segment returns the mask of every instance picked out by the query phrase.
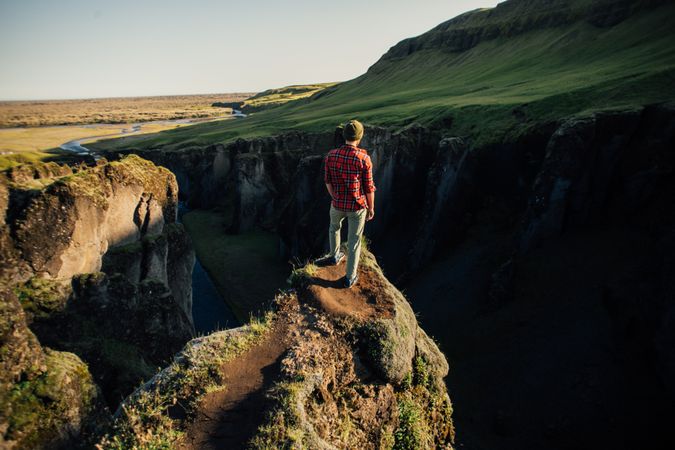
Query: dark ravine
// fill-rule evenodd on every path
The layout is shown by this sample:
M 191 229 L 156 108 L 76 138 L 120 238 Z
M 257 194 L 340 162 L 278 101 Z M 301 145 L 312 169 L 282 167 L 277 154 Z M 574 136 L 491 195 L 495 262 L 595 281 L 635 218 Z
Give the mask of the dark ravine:
M 195 300 L 192 306 L 192 315 L 195 327 L 195 332 L 199 334 L 207 334 L 219 330 L 237 327 L 240 323 L 230 308 L 222 297 L 218 292 L 213 282 L 196 255 L 191 278 L 192 295 Z M 181 221 L 182 215 L 190 211 L 183 202 L 179 202 L 178 211 L 178 220 Z
M 363 144 L 373 158 L 377 187 L 377 215 L 366 231 L 387 275 L 406 291 L 427 330 L 436 337 L 459 370 L 447 382 L 457 397 L 459 440 L 478 448 L 535 448 L 578 448 L 607 442 L 620 449 L 668 438 L 667 418 L 673 418 L 673 327 L 672 264 L 674 179 L 675 109 L 667 105 L 655 105 L 632 111 L 603 113 L 539 125 L 526 134 L 498 145 L 473 147 L 471 141 L 452 137 L 448 130 L 411 127 L 401 130 L 368 127 Z M 187 202 L 204 209 L 223 201 L 222 191 L 235 206 L 235 232 L 260 227 L 278 232 L 284 257 L 309 258 L 324 253 L 328 201 L 321 174 L 323 153 L 335 143 L 333 133 L 291 134 L 171 152 L 158 149 L 140 152 L 144 157 L 176 170 Z M 503 373 L 507 389 L 476 395 L 498 373 Z

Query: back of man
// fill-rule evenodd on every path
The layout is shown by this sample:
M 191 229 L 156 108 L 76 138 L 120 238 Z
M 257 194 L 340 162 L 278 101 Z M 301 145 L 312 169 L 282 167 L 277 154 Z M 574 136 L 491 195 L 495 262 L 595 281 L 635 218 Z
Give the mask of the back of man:
M 358 146 L 364 133 L 363 124 L 353 119 L 344 126 L 343 133 L 345 144 L 328 152 L 324 162 L 324 180 L 328 191 L 331 196 L 330 221 L 329 231 L 330 253 L 323 259 L 323 263 L 334 264 L 338 263 L 345 257 L 340 250 L 340 233 L 342 222 L 346 218 L 348 222 L 347 267 L 344 281 L 345 287 L 350 287 L 356 283 L 361 240 L 366 220 L 371 220 L 374 216 L 374 195 L 375 187 L 372 174 L 372 163 L 366 151 Z

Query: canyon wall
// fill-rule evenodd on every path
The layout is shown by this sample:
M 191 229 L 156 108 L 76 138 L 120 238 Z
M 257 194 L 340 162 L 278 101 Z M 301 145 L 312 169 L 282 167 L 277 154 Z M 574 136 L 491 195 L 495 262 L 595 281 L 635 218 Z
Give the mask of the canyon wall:
M 3 442 L 10 448 L 53 446 L 75 438 L 90 415 L 96 416 L 107 405 L 113 407 L 141 380 L 148 377 L 193 335 L 191 273 L 195 258 L 189 237 L 176 221 L 178 186 L 172 173 L 134 155 L 115 162 L 100 161 L 94 166 L 67 167 L 49 163 L 15 168 L 3 173 L 0 182 L 0 204 L 3 219 L 0 242 L 3 308 L 8 309 L 8 322 L 3 322 L 3 357 L 19 358 L 24 362 L 3 373 Z M 61 404 L 72 412 L 59 417 Z

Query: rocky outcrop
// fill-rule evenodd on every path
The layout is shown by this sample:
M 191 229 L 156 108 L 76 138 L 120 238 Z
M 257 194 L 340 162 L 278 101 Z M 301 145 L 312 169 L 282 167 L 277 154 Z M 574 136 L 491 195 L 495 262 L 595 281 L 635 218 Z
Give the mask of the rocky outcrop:
M 332 288 L 333 268 L 303 268 L 293 276 L 296 288 L 281 294 L 275 299 L 275 309 L 261 322 L 201 337 L 190 342 L 169 366 L 129 397 L 118 411 L 115 431 L 102 440 L 103 449 L 117 445 L 166 445 L 192 449 L 203 427 L 235 430 L 229 444 L 236 447 L 267 448 L 308 448 L 325 449 L 348 448 L 451 448 L 454 437 L 451 405 L 443 379 L 448 374 L 448 364 L 436 345 L 419 326 L 407 300 L 384 276 L 373 256 L 365 249 L 358 290 L 348 291 Z M 260 388 L 269 398 L 264 411 L 257 411 L 252 435 L 236 434 L 237 423 L 244 419 L 228 412 L 235 406 L 228 402 L 228 390 L 240 390 L 241 379 L 227 383 L 231 371 L 241 372 L 246 365 L 262 360 L 256 356 L 275 346 L 280 350 L 273 355 L 279 367 Z M 201 413 L 205 408 L 218 407 L 214 402 L 224 402 L 217 417 Z M 176 398 L 182 412 L 165 409 Z M 247 393 L 242 401 L 250 401 L 259 394 Z M 177 438 L 177 430 L 185 430 L 183 438 Z M 210 391 L 198 401 L 198 393 Z
M 52 164 L 10 169 L 0 183 L 0 207 L 3 219 L 0 240 L 3 258 L 0 268 L 4 305 L 22 309 L 9 323 L 5 337 L 9 361 L 19 358 L 32 362 L 3 373 L 3 404 L 7 406 L 9 425 L 1 429 L 6 440 L 14 440 L 28 448 L 42 446 L 54 439 L 61 441 L 76 439 L 81 428 L 100 412 L 102 398 L 113 407 L 141 381 L 154 373 L 153 366 L 163 364 L 193 335 L 191 273 L 195 258 L 189 237 L 176 221 L 178 187 L 175 178 L 170 172 L 136 156 L 130 156 L 116 162 L 99 161 L 95 166 L 64 167 Z M 36 409 L 38 414 L 27 414 L 26 408 Z M 49 413 L 62 415 L 58 418 L 48 417 Z

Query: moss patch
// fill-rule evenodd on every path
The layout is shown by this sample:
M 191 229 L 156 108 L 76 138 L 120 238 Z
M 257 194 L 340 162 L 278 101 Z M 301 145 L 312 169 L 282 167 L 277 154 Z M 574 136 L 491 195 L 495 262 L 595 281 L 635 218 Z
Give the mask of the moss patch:
M 43 445 L 57 438 L 65 426 L 77 426 L 89 412 L 97 395 L 97 388 L 86 365 L 74 354 L 46 349 L 46 370 L 35 379 L 19 381 L 10 392 L 9 401 L 12 412 L 9 416 L 9 427 L 6 434 L 6 438 L 20 442 L 22 448 L 30 448 Z
M 438 385 L 433 381 L 433 372 L 427 360 L 420 356 L 416 356 L 413 362 L 413 370 L 404 380 L 396 394 L 399 413 L 399 424 L 394 434 L 394 450 L 408 450 L 424 448 L 446 448 L 454 442 L 455 436 L 454 428 L 451 418 L 453 410 L 447 394 L 438 389 Z
M 57 280 L 36 277 L 32 277 L 26 283 L 16 286 L 14 290 L 24 310 L 31 316 L 37 318 L 45 318 L 56 312 L 62 311 L 64 309 L 71 292 L 70 285 Z

